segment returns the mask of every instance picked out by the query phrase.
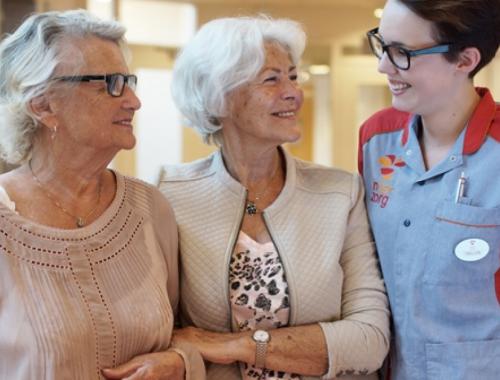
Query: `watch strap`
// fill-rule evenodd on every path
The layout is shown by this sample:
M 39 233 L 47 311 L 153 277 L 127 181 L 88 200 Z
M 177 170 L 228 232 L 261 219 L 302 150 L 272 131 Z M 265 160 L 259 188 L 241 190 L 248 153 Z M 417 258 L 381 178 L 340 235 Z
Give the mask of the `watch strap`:
M 262 342 L 256 341 L 255 365 L 256 368 L 265 368 L 266 355 L 267 351 L 267 342 Z

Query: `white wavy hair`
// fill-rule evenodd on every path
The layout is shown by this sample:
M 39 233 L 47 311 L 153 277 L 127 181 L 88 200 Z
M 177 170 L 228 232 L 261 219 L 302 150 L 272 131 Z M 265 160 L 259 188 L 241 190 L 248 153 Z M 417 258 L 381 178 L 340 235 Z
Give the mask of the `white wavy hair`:
M 175 62 L 171 90 L 175 103 L 190 125 L 200 133 L 205 143 L 222 145 L 222 128 L 217 118 L 226 116 L 227 110 L 226 95 L 231 91 L 255 78 L 265 63 L 265 43 L 276 43 L 284 48 L 289 54 L 293 64 L 297 65 L 305 49 L 306 35 L 301 25 L 297 22 L 286 19 L 273 19 L 264 15 L 256 17 L 240 17 L 216 19 L 205 24 L 194 37 L 180 52 Z
M 29 104 L 31 100 L 45 92 L 48 88 L 55 69 L 64 59 L 64 44 L 70 38 L 82 38 L 94 36 L 115 42 L 126 54 L 124 37 L 125 29 L 119 22 L 101 20 L 84 10 L 73 10 L 61 12 L 47 12 L 33 15 L 26 19 L 13 34 L 6 37 L 0 44 L 0 158 L 12 164 L 19 164 L 25 162 L 30 157 L 35 133 L 40 126 L 30 111 Z

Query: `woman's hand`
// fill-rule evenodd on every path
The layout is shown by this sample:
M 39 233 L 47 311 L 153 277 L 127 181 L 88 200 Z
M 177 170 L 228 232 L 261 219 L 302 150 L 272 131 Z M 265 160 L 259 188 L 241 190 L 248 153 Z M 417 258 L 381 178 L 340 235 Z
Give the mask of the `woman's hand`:
M 188 327 L 174 330 L 172 341 L 175 346 L 175 342 L 183 342 L 188 343 L 193 346 L 198 350 L 205 360 L 215 363 L 222 364 L 230 364 L 236 361 L 244 361 L 249 356 L 253 355 L 251 344 L 251 340 L 248 334 L 242 333 L 219 333 L 207 331 L 196 327 Z
M 107 379 L 140 380 L 184 380 L 185 376 L 185 366 L 182 357 L 177 353 L 173 351 L 160 352 L 140 355 L 135 357 L 128 362 L 112 369 L 104 369 L 102 372 Z

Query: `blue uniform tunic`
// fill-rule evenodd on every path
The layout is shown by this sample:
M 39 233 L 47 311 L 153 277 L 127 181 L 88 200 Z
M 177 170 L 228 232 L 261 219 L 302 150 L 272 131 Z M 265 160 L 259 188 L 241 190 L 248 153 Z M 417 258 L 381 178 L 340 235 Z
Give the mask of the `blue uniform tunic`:
M 365 122 L 360 131 L 360 145 L 359 168 L 366 186 L 366 202 L 393 314 L 393 337 L 390 362 L 392 379 L 401 380 L 437 379 L 448 380 L 472 379 L 489 380 L 500 380 L 500 116 L 500 109 L 487 89 L 478 89 L 481 99 L 468 124 L 445 159 L 430 170 L 426 170 L 418 140 L 420 117 L 391 109 L 380 111 Z M 457 246 L 461 244 L 483 244 L 479 254 L 472 252 L 473 261 L 464 261 Z M 456 199 L 458 183 L 462 174 L 465 179 L 462 197 Z

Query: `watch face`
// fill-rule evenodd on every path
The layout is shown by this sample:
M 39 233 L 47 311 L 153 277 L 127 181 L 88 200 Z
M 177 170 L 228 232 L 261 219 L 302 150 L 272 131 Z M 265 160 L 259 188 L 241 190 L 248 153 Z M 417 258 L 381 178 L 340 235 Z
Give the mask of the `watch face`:
M 261 330 L 257 330 L 254 332 L 253 339 L 259 342 L 267 342 L 269 339 L 269 334 L 267 331 Z

